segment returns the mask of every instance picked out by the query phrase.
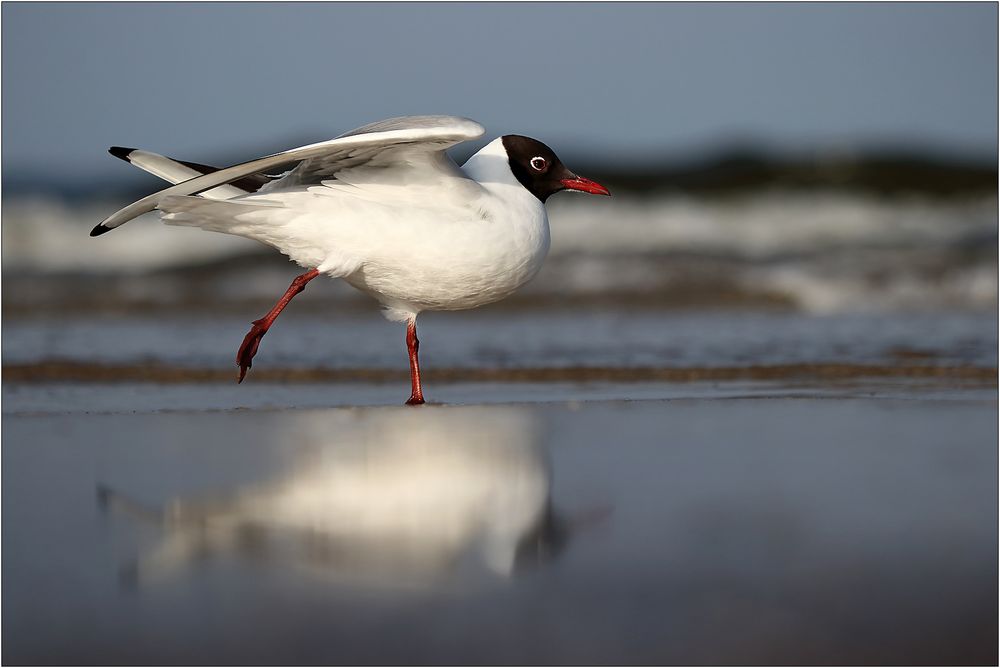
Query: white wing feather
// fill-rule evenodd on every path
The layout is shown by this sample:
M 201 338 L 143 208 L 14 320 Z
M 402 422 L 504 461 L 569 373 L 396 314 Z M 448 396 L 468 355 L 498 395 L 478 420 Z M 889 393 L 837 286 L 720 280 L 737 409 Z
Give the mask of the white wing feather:
M 426 182 L 431 178 L 463 178 L 471 183 L 443 153 L 446 149 L 459 143 L 480 137 L 485 131 L 481 125 L 468 119 L 448 116 L 419 116 L 395 118 L 368 125 L 330 140 L 293 149 L 229 167 L 179 183 L 145 197 L 123 208 L 100 223 L 90 234 L 96 236 L 155 209 L 166 197 L 198 194 L 251 175 L 294 163 L 300 164 L 284 178 L 270 185 L 268 191 L 306 186 L 337 178 L 337 174 L 350 172 L 349 182 L 353 185 L 377 175 L 378 183 L 385 184 L 387 180 L 401 184 L 415 181 Z

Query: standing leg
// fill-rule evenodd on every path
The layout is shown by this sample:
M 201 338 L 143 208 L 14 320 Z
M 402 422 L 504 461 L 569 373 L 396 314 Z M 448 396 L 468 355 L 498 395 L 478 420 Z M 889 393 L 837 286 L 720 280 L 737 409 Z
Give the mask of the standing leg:
M 422 393 L 418 356 L 419 344 L 416 333 L 415 318 L 411 318 L 407 323 L 407 328 L 406 339 L 409 356 L 411 383 L 411 394 L 409 398 L 406 402 L 407 405 L 419 405 L 425 403 Z
M 319 274 L 319 270 L 312 269 L 295 278 L 283 296 L 277 303 L 266 315 L 252 323 L 253 326 L 244 339 L 238 351 L 236 361 L 240 368 L 238 383 L 242 382 L 248 369 L 252 367 L 252 360 L 258 349 L 260 341 L 271 325 L 292 298 L 304 290 L 305 285 Z

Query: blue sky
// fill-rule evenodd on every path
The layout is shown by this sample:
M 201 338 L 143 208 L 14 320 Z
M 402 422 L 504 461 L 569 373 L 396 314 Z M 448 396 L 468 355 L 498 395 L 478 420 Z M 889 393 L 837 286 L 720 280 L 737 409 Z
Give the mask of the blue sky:
M 511 132 L 536 136 L 563 153 L 619 162 L 683 154 L 736 141 L 755 141 L 782 148 L 892 144 L 959 153 L 995 155 L 997 139 L 997 4 L 886 4 L 563 4 L 89 3 L 3 3 L 2 8 L 2 149 L 5 174 L 42 172 L 59 176 L 82 170 L 94 178 L 121 173 L 105 150 L 111 144 L 136 146 L 204 162 L 253 157 L 261 148 L 280 149 L 290 141 L 322 139 L 380 118 L 417 113 L 446 113 L 469 116 L 485 124 L 490 136 Z

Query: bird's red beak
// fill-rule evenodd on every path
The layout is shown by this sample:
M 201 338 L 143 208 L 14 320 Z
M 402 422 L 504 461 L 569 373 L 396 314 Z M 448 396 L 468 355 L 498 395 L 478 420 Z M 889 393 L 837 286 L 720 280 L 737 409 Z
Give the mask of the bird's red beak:
M 586 178 L 574 175 L 574 178 L 564 179 L 559 182 L 567 189 L 579 191 L 587 193 L 610 196 L 610 192 L 607 188 L 596 182 Z

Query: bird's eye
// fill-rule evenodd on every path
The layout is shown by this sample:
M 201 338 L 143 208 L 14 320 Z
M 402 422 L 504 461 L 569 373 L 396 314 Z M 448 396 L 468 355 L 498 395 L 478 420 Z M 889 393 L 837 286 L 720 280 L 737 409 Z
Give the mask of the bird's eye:
M 530 160 L 530 164 L 533 169 L 540 172 L 545 170 L 548 164 L 546 160 L 542 157 L 535 157 Z

